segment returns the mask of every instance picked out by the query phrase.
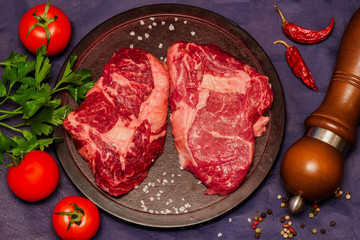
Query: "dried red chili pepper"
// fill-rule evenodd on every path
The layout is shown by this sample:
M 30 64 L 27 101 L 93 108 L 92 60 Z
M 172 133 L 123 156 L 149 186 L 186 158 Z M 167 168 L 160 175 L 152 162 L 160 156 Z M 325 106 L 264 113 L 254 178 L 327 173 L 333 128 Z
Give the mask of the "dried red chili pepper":
M 313 76 L 303 60 L 297 47 L 295 46 L 290 46 L 285 42 L 281 40 L 279 40 L 274 42 L 274 44 L 279 43 L 280 43 L 284 44 L 287 48 L 286 53 L 285 51 L 287 61 L 294 74 L 303 80 L 304 83 L 309 87 L 318 92 Z
M 312 44 L 320 42 L 324 40 L 330 33 L 333 27 L 334 23 L 334 18 L 332 18 L 329 25 L 324 29 L 317 31 L 304 28 L 289 22 L 285 19 L 282 13 L 279 8 L 275 5 L 274 6 L 278 11 L 282 19 L 282 27 L 285 34 L 290 40 L 301 43 L 306 44 Z

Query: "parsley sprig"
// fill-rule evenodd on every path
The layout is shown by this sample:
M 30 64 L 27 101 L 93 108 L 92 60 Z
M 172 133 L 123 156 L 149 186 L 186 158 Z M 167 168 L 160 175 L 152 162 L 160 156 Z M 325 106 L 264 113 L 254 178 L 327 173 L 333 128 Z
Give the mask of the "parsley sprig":
M 12 52 L 4 62 L 0 62 L 0 66 L 4 66 L 4 70 L 0 84 L 0 164 L 2 164 L 5 158 L 5 154 L 9 155 L 15 162 L 20 162 L 24 154 L 33 150 L 39 149 L 43 150 L 52 144 L 62 140 L 52 136 L 54 126 L 58 126 L 62 124 L 64 119 L 71 110 L 69 106 L 62 106 L 61 100 L 54 95 L 61 91 L 68 91 L 73 98 L 79 103 L 85 98 L 85 94 L 93 85 L 91 78 L 91 70 L 84 69 L 75 71 L 72 70 L 77 58 L 76 56 L 71 56 L 61 79 L 53 88 L 45 81 L 51 77 L 51 66 L 49 58 L 45 56 L 46 52 L 45 45 L 36 51 L 36 59 L 32 61 L 27 59 L 27 56 Z M 9 132 L 14 132 L 13 137 L 9 137 L 3 133 L 6 128 Z M 4 110 L 5 103 L 7 107 L 14 106 L 11 110 Z M 16 121 L 16 125 L 11 123 Z

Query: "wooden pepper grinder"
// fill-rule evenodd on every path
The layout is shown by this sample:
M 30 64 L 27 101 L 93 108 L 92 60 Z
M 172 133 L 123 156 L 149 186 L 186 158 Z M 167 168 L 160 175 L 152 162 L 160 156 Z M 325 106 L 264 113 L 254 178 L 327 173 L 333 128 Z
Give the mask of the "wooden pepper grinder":
M 327 93 L 320 107 L 305 120 L 306 134 L 291 146 L 282 159 L 280 173 L 285 186 L 294 196 L 289 199 L 289 210 L 294 213 L 300 212 L 305 204 L 305 200 L 310 201 L 319 201 L 330 197 L 339 186 L 341 181 L 344 167 L 343 159 L 348 149 L 355 146 L 356 138 L 356 130 L 360 112 L 360 7 L 354 14 L 350 20 L 344 33 L 341 43 L 336 64 Z

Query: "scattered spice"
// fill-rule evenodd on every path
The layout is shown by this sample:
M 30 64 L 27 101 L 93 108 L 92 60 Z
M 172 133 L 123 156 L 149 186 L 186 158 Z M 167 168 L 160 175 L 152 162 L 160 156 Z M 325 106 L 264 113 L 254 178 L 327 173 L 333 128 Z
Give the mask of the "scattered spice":
M 346 198 L 348 201 L 351 197 L 350 193 L 348 191 L 346 194 Z
M 309 87 L 318 92 L 318 90 L 315 84 L 314 78 L 313 78 L 312 74 L 305 63 L 297 47 L 288 45 L 285 41 L 279 40 L 274 42 L 274 44 L 281 43 L 287 47 L 286 53 L 285 51 L 287 61 L 291 69 L 296 76 L 302 79 L 303 82 Z
M 282 28 L 286 36 L 291 40 L 299 43 L 308 44 L 312 44 L 320 42 L 324 40 L 330 33 L 333 27 L 334 23 L 334 18 L 331 18 L 329 25 L 324 29 L 318 31 L 314 30 L 306 29 L 297 25 L 287 21 L 280 10 L 275 4 L 274 6 L 277 10 L 282 20 Z
M 321 234 L 325 234 L 326 233 L 326 229 L 323 228 L 320 230 Z
M 272 214 L 272 210 L 270 209 L 268 209 L 267 212 L 268 215 L 271 215 Z
M 281 200 L 279 199 L 281 199 L 281 195 L 277 195 L 277 199 Z
M 313 228 L 312 231 L 313 234 L 316 234 L 317 233 L 317 229 L 315 228 Z
M 255 233 L 254 237 L 257 239 L 261 238 L 260 237 L 260 233 Z
M 266 217 L 266 213 L 264 212 L 262 212 L 261 215 L 262 218 L 265 218 Z
M 305 226 L 305 224 L 303 223 L 299 225 L 301 226 L 299 227 L 304 228 Z
M 285 222 L 285 218 L 283 216 L 281 219 L 280 217 L 280 222 L 283 223 Z
M 330 227 L 331 225 L 332 227 L 336 225 L 336 222 L 335 221 L 331 221 L 330 223 Z

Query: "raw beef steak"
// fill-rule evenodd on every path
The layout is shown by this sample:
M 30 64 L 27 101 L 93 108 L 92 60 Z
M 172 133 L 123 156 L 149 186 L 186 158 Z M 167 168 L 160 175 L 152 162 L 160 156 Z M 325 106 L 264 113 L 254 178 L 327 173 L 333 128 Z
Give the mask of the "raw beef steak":
M 268 117 L 263 116 L 271 106 L 273 99 L 272 89 L 267 77 L 257 72 L 252 68 L 241 61 L 224 52 L 216 45 L 202 45 L 180 41 L 173 44 L 169 49 L 167 57 L 167 62 L 170 79 L 170 107 L 172 112 L 170 118 L 180 163 L 183 168 L 192 172 L 207 187 L 206 194 L 214 194 L 225 195 L 235 190 L 242 182 L 252 162 L 254 151 L 254 138 L 261 135 L 266 130 L 265 125 L 270 121 Z
M 153 162 L 163 151 L 166 128 L 166 120 L 168 107 L 169 87 L 168 74 L 163 64 L 148 52 L 138 49 L 125 48 L 117 51 L 105 66 L 103 73 L 92 89 L 88 91 L 86 98 L 76 110 L 68 115 L 63 124 L 64 128 L 69 132 L 78 151 L 87 162 L 95 178 L 96 184 L 102 189 L 112 195 L 118 196 L 126 193 L 142 182 L 146 176 Z

